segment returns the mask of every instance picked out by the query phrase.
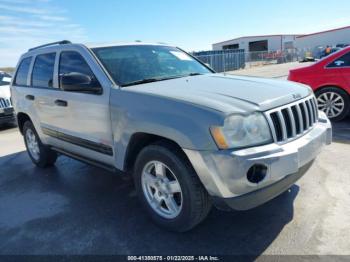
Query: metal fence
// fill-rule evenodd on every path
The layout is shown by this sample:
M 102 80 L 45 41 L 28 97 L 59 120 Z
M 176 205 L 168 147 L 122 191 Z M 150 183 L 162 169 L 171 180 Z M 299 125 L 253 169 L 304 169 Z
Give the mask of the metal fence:
M 237 50 L 228 50 L 208 51 L 196 52 L 192 54 L 195 56 L 204 63 L 208 64 L 212 68 L 217 72 L 222 72 L 231 71 L 243 68 L 245 67 L 245 57 L 244 50 L 241 49 Z
M 300 54 L 295 50 L 282 51 L 266 52 L 244 52 L 243 50 L 234 52 L 228 52 L 225 50 L 221 52 L 216 53 L 212 53 L 216 51 L 198 52 L 193 54 L 203 62 L 209 65 L 217 72 L 225 72 L 230 71 L 257 66 L 272 64 L 279 64 L 297 61 L 300 59 Z

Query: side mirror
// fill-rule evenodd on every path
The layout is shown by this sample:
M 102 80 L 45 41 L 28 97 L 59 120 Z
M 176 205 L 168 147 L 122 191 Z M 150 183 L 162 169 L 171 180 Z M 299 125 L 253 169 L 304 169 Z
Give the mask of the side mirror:
M 73 73 L 64 74 L 60 75 L 60 84 L 61 88 L 65 91 L 78 92 L 88 93 L 101 94 L 102 92 L 102 88 L 98 81 L 95 78 L 88 75 L 76 72 L 71 72 Z

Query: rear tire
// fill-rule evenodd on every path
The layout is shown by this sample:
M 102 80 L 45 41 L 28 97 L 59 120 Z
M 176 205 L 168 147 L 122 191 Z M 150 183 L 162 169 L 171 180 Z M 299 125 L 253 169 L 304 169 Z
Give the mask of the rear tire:
M 349 94 L 345 91 L 337 87 L 327 87 L 315 92 L 317 99 L 318 105 L 318 109 L 326 113 L 328 118 L 333 121 L 340 121 L 347 117 L 349 113 L 350 107 L 350 99 Z
M 24 140 L 27 150 L 28 154 L 31 159 L 33 163 L 39 167 L 43 168 L 51 166 L 56 162 L 57 157 L 57 153 L 49 148 L 49 147 L 43 144 L 42 143 L 31 121 L 26 121 L 23 126 L 23 132 Z
M 163 142 L 145 147 L 139 154 L 136 161 L 134 173 L 135 186 L 139 197 L 144 207 L 155 223 L 171 231 L 182 232 L 189 230 L 201 222 L 208 214 L 211 208 L 211 202 L 208 194 L 188 160 L 180 150 L 172 144 Z M 169 208 L 167 204 L 170 200 L 167 198 L 171 198 L 173 208 Z M 145 180 L 145 176 L 150 177 Z

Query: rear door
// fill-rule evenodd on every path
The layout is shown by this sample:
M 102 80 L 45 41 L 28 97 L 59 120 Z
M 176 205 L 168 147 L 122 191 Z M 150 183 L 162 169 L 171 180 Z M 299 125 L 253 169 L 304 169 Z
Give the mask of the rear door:
M 54 128 L 60 124 L 60 119 L 64 118 L 64 112 L 54 107 L 53 99 L 55 95 L 59 90 L 54 84 L 54 74 L 55 64 L 57 53 L 55 52 L 51 52 L 49 53 L 45 53 L 39 54 L 35 57 L 31 73 L 30 87 L 28 91 L 27 99 L 32 99 L 35 106 L 37 117 L 40 122 L 40 126 L 41 132 L 44 126 L 51 126 Z M 49 137 L 46 143 L 55 144 L 53 140 L 53 143 Z
M 56 56 L 56 52 L 39 52 L 34 55 L 22 60 L 18 68 L 13 85 L 12 91 L 14 98 L 16 111 L 28 114 L 34 125 L 43 143 L 55 145 L 55 141 L 52 141 L 50 137 L 46 136 L 43 132 L 43 126 L 48 125 L 54 127 L 60 123 L 56 120 L 64 117 L 64 112 L 56 109 L 53 105 L 53 95 L 59 91 L 54 82 L 54 75 Z

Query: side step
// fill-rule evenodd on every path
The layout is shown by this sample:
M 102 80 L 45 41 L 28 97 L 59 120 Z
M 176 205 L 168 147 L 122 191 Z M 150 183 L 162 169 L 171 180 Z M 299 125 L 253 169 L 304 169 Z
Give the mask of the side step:
M 110 165 L 105 164 L 98 161 L 94 160 L 84 157 L 78 155 L 71 152 L 66 151 L 62 149 L 55 147 L 51 147 L 51 149 L 63 155 L 65 155 L 72 158 L 85 163 L 90 164 L 94 166 L 99 167 L 111 172 L 116 173 L 121 173 L 121 171 L 114 167 Z

